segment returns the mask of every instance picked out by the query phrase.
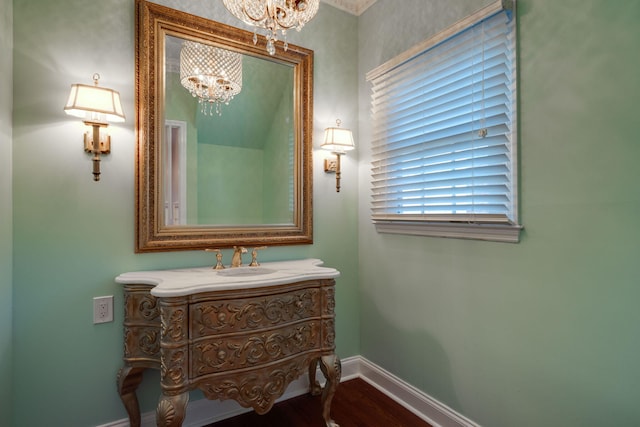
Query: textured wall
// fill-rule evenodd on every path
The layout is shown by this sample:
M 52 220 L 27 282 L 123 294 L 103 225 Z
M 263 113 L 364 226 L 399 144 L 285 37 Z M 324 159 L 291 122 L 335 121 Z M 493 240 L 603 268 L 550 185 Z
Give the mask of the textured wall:
M 191 252 L 134 255 L 134 0 L 113 0 L 105 2 L 33 0 L 14 4 L 15 53 L 14 150 L 14 313 L 15 317 L 14 372 L 19 381 L 14 382 L 14 426 L 79 426 L 98 425 L 126 417 L 116 392 L 115 381 L 122 353 L 122 294 L 113 277 L 125 271 L 205 265 L 216 261 L 209 253 Z M 345 170 L 345 190 L 336 195 L 332 176 L 325 176 L 321 169 L 322 157 L 314 158 L 314 216 L 316 244 L 303 246 L 271 248 L 261 253 L 262 261 L 316 257 L 343 271 L 337 286 L 337 346 L 341 358 L 359 354 L 357 270 L 353 262 L 357 249 L 357 172 L 355 166 Z M 315 50 L 316 67 L 314 140 L 318 141 L 339 112 L 345 122 L 355 123 L 357 99 L 356 68 L 356 17 L 326 6 L 302 33 L 291 33 L 290 41 Z M 92 182 L 90 158 L 82 151 L 82 123 L 65 115 L 63 109 L 72 82 L 90 83 L 93 72 L 102 74 L 101 84 L 121 91 L 127 122 L 108 127 L 112 138 L 112 154 L 103 158 L 101 182 Z M 162 2 L 222 21 L 235 22 L 219 2 L 185 1 Z M 92 325 L 92 296 L 115 295 L 115 322 Z M 158 373 L 147 374 L 139 394 L 143 412 L 153 410 L 159 394 Z M 335 221 L 333 214 L 348 214 L 347 220 Z M 3 119 L 8 109 L 2 104 L 0 114 Z
M 211 144 L 198 144 L 198 224 L 254 224 L 263 222 L 262 188 L 261 184 L 264 166 L 264 150 L 251 149 Z M 232 197 L 234 202 L 224 202 Z
M 524 229 L 521 244 L 510 244 L 378 234 L 367 219 L 369 212 L 369 86 L 360 78 L 361 157 L 360 176 L 360 287 L 362 295 L 362 354 L 485 427 L 640 425 L 637 387 L 640 380 L 640 354 L 638 264 L 640 241 L 639 143 L 637 128 L 637 104 L 640 99 L 640 59 L 638 55 L 640 3 L 634 0 L 603 2 L 599 0 L 519 0 L 520 118 L 520 207 Z M 379 0 L 360 18 L 360 76 L 482 5 L 478 2 L 405 0 L 400 8 L 394 0 Z
M 12 0 L 0 0 L 0 202 L 0 247 L 0 411 L 5 419 L 11 419 L 12 405 L 11 383 L 12 371 L 12 259 L 12 161 L 12 70 L 13 66 L 12 53 L 13 33 Z

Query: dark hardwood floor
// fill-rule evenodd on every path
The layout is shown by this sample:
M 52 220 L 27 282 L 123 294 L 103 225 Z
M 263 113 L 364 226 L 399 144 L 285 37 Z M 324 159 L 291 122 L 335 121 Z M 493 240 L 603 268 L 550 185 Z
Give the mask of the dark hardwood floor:
M 362 379 L 354 379 L 340 383 L 332 403 L 331 412 L 333 420 L 342 427 L 431 427 L 430 425 L 382 393 Z M 215 423 L 205 427 L 326 427 L 322 415 L 320 396 L 303 395 L 277 404 L 267 414 L 261 415 L 252 412 Z

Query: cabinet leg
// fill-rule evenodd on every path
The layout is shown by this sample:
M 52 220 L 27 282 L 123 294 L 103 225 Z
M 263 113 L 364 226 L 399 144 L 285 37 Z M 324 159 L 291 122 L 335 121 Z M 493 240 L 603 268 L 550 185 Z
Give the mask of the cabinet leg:
M 315 359 L 311 361 L 308 369 L 309 377 L 310 390 L 310 394 L 314 396 L 320 395 L 322 391 L 322 388 L 316 378 L 316 372 L 319 359 Z
M 136 391 L 143 378 L 143 374 L 144 368 L 125 366 L 119 370 L 117 381 L 118 392 L 128 414 L 130 425 L 132 427 L 140 427 L 141 422 L 140 411 Z
M 322 356 L 320 359 L 320 367 L 327 381 L 322 392 L 323 417 L 327 427 L 340 427 L 331 419 L 330 410 L 332 400 L 341 377 L 341 363 L 336 354 L 326 356 Z
M 156 412 L 156 422 L 158 427 L 181 427 L 185 416 L 187 404 L 189 399 L 189 392 L 184 392 L 177 395 L 161 395 Z

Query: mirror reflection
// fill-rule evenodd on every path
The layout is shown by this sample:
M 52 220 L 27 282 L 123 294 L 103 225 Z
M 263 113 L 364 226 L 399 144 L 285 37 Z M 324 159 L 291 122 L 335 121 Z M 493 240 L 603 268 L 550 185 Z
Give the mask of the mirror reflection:
M 198 43 L 167 34 L 165 45 L 165 128 L 163 137 L 162 156 L 164 178 L 163 213 L 165 225 L 248 224 L 293 224 L 294 160 L 293 74 L 292 66 L 234 52 L 204 43 Z
M 304 244 L 312 243 L 312 186 L 311 163 L 313 120 L 313 51 L 289 43 L 287 50 L 280 49 L 272 56 L 267 54 L 263 43 L 253 44 L 253 33 L 143 0 L 136 0 L 136 252 L 187 250 L 249 246 Z

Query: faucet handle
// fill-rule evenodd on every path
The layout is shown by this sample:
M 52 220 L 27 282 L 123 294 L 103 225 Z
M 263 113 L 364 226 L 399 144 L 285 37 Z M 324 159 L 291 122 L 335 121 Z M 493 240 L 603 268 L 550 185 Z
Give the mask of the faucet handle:
M 216 270 L 220 270 L 225 268 L 222 262 L 223 255 L 220 249 L 205 249 L 206 252 L 216 252 L 216 254 L 217 264 L 213 267 L 212 268 Z
M 255 267 L 260 265 L 257 261 L 257 252 L 258 250 L 262 250 L 267 248 L 267 246 L 261 246 L 253 248 L 252 252 L 252 260 L 250 264 L 248 265 L 251 267 Z

